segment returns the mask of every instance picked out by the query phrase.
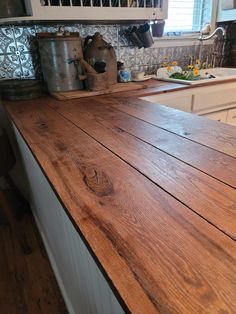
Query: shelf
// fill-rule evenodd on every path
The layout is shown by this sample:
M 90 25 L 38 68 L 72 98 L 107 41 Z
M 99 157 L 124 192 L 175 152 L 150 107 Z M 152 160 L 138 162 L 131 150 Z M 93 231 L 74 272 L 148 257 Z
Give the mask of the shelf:
M 6 23 L 17 21 L 30 21 L 69 20 L 94 21 L 92 20 L 103 21 L 140 20 L 167 19 L 168 0 L 137 0 L 137 2 L 129 2 L 132 0 L 68 0 L 69 5 L 62 5 L 63 1 L 62 0 L 58 0 L 60 5 L 50 5 L 49 3 L 42 0 L 27 0 L 26 6 L 29 16 L 1 19 L 0 23 Z M 137 6 L 130 6 L 135 4 Z

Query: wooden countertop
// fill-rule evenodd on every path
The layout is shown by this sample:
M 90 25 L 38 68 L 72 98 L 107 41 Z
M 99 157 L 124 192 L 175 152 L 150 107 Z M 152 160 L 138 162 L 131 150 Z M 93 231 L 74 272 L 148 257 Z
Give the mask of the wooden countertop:
M 136 98 L 137 93 L 133 91 L 133 97 L 126 97 L 118 94 L 63 102 L 54 100 L 49 97 L 17 103 L 9 102 L 5 104 L 9 114 L 50 182 L 73 223 L 82 236 L 119 299 L 126 312 L 139 313 L 236 313 L 236 128 L 200 117 L 163 106 L 159 106 Z

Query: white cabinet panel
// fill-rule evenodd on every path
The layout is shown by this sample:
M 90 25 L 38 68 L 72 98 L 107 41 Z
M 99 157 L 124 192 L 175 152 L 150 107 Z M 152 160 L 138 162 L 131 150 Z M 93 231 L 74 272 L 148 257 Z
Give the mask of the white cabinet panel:
M 228 110 L 227 119 L 227 124 L 230 124 L 236 126 L 236 108 Z
M 192 95 L 190 94 L 183 95 L 183 92 L 171 92 L 173 93 L 169 93 L 166 95 L 156 95 L 144 97 L 142 97 L 142 99 L 153 103 L 158 104 L 164 105 L 187 112 L 191 112 L 192 99 Z
M 220 111 L 204 115 L 203 116 L 217 121 L 226 123 L 227 117 L 227 110 L 223 111 Z
M 166 99 L 167 100 L 160 102 L 163 104 L 171 107 L 177 109 L 188 112 L 191 112 L 191 105 L 192 97 L 191 95 L 187 95 L 183 97 L 174 97 L 176 98 Z
M 230 84 L 230 86 L 226 84 L 216 85 L 209 87 L 204 87 L 197 89 L 194 91 L 194 95 L 193 112 L 198 112 L 215 107 L 217 108 L 218 107 L 225 104 L 236 102 L 236 83 L 232 84 Z

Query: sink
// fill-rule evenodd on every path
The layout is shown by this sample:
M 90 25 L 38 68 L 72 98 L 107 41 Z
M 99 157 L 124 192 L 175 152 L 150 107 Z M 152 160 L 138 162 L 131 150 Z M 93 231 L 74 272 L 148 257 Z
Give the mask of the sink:
M 163 70 L 166 68 L 162 68 L 158 69 L 156 79 L 161 80 L 172 82 L 189 85 L 194 85 L 208 83 L 209 81 L 213 82 L 218 81 L 222 81 L 231 79 L 235 79 L 236 81 L 236 68 L 222 68 L 218 67 L 220 68 L 214 68 L 204 69 L 200 70 L 200 73 L 201 79 L 192 81 L 181 79 L 170 78 L 167 72 L 167 70 Z M 178 71 L 182 71 L 183 70 L 179 67 L 178 66 Z
M 207 71 L 210 75 L 214 75 L 217 78 L 224 78 L 228 77 L 232 78 L 236 78 L 236 68 L 213 68 L 205 70 L 200 70 L 205 72 Z

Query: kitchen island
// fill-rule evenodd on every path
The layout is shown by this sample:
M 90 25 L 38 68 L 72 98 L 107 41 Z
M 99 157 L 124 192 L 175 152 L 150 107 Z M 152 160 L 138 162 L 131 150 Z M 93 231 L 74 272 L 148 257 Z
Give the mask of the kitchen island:
M 120 94 L 77 100 L 57 101 L 49 97 L 18 103 L 6 102 L 6 109 L 14 125 L 15 132 L 31 187 L 31 205 L 46 245 L 49 256 L 70 312 L 75 313 L 189 313 L 236 313 L 236 128 L 164 106 L 156 105 L 137 98 L 137 93 L 132 92 L 132 97 L 125 97 Z M 81 266 L 80 258 L 86 260 L 88 265 Z M 92 271 L 95 264 L 99 271 Z M 82 270 L 87 266 L 87 272 Z

